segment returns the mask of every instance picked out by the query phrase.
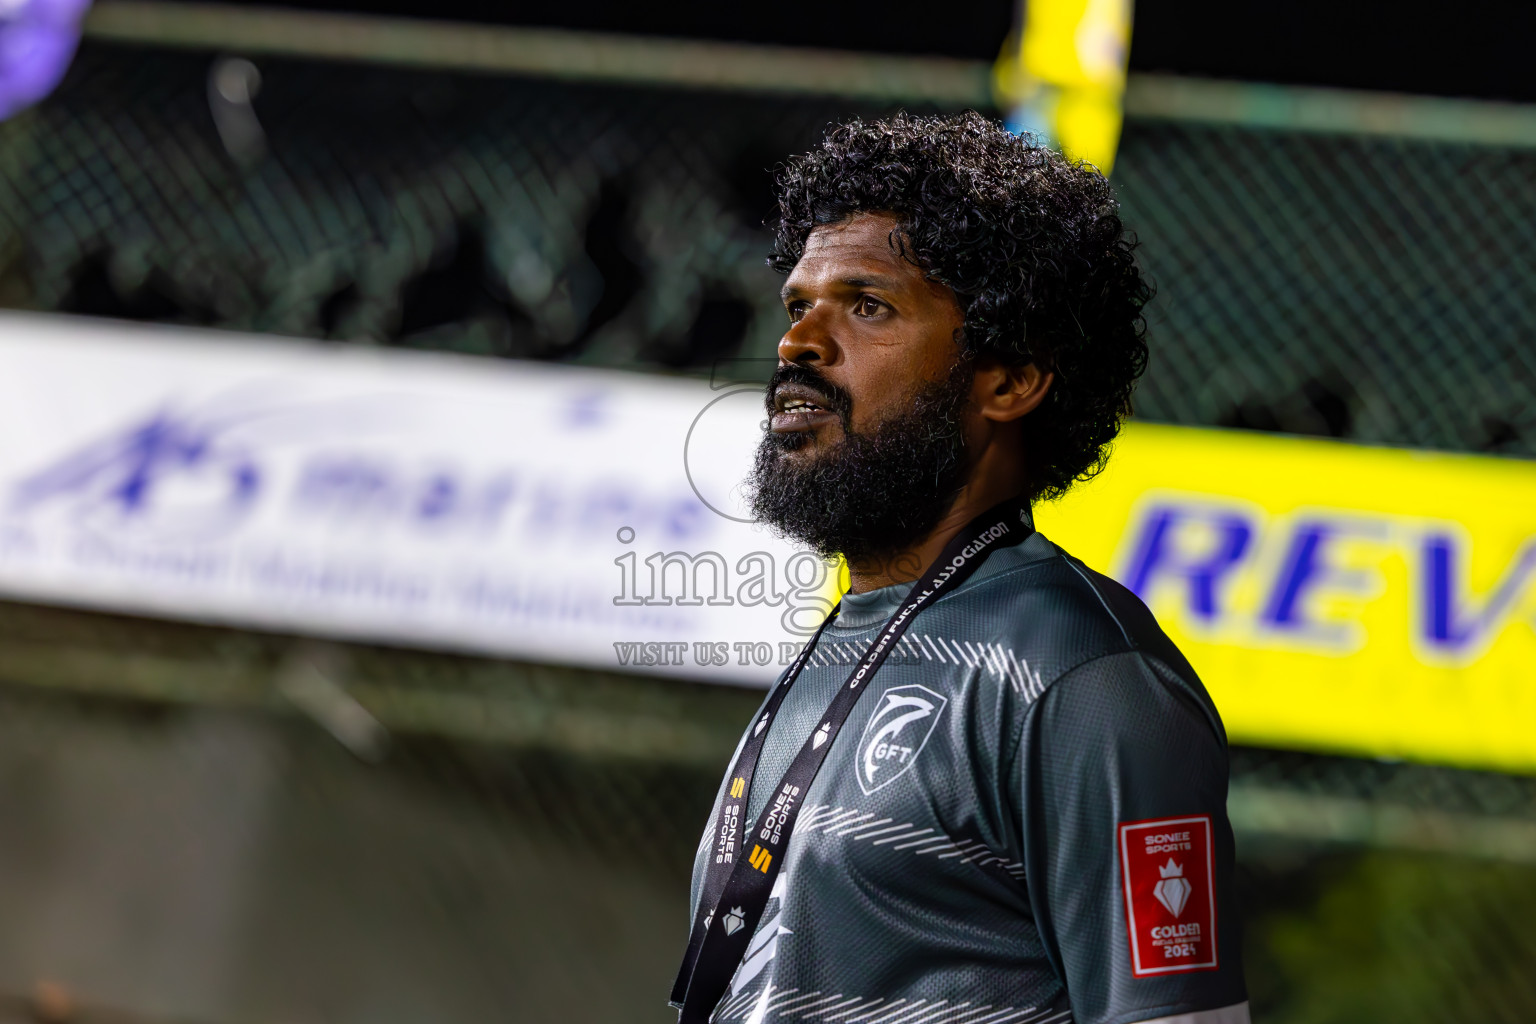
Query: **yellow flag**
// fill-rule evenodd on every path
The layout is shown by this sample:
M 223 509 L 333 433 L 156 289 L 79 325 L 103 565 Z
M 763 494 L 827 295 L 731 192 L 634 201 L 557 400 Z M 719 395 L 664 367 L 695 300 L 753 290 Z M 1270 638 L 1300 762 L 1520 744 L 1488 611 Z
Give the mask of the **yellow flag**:
M 1020 29 L 1006 44 L 994 71 L 994 86 L 999 105 L 1007 111 L 1011 128 L 1036 134 L 1071 157 L 1089 162 L 1107 175 L 1112 167 L 1120 132 L 1132 17 L 1132 0 L 1025 0 L 1019 19 Z

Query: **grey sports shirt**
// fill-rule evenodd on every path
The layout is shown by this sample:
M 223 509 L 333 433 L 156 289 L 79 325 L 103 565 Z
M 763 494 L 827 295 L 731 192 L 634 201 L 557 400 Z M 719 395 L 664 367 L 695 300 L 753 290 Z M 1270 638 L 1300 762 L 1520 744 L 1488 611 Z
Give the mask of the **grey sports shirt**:
M 1248 1024 L 1238 930 L 1232 907 L 1233 843 L 1225 809 L 1229 766 L 1222 723 L 1196 675 L 1136 597 L 1035 534 L 1016 547 L 994 552 L 968 582 L 919 614 L 856 705 L 810 790 L 760 925 L 714 1017 L 720 1022 L 823 1021 L 839 1024 Z M 840 618 L 826 632 L 772 724 L 746 803 L 750 824 L 859 658 L 911 585 L 844 597 Z M 712 824 L 702 839 L 694 866 L 694 910 L 713 845 Z

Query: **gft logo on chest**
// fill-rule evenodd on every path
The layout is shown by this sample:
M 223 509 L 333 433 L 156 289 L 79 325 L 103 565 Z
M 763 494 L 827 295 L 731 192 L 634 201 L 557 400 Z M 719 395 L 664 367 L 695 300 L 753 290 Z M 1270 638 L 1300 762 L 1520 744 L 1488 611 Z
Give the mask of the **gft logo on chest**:
M 947 703 L 947 698 L 921 685 L 911 684 L 891 688 L 883 692 L 862 734 L 858 748 L 856 769 L 861 790 L 867 795 L 896 780 L 909 769 L 928 741 Z

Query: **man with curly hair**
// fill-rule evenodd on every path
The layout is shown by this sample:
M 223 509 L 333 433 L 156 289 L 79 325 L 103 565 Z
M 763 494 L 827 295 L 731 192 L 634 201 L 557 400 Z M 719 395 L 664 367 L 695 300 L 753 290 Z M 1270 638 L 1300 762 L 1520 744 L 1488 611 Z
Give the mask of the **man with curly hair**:
M 787 536 L 847 560 L 851 591 L 775 687 L 743 737 L 694 863 L 694 932 L 672 996 L 684 1023 L 779 1020 L 890 1024 L 1248 1024 L 1233 898 L 1233 841 L 1225 810 L 1228 767 L 1224 728 L 1198 677 L 1135 596 L 1035 533 L 1029 508 L 1101 470 L 1147 360 L 1141 312 L 1150 295 L 1104 177 L 973 114 L 848 123 L 781 169 L 773 265 L 787 276 L 782 292 L 789 323 L 767 395 L 769 422 L 751 481 L 755 514 Z

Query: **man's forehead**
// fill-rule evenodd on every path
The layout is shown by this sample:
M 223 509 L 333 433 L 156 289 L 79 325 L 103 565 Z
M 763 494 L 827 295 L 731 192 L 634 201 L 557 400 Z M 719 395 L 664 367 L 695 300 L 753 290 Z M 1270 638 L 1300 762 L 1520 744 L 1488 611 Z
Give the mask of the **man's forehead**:
M 899 229 L 899 222 L 893 215 L 882 213 L 860 213 L 835 222 L 814 227 L 808 235 L 804 248 L 802 258 L 815 254 L 823 256 L 845 251 L 868 252 L 871 257 L 893 262 L 900 259 L 895 236 Z
M 859 214 L 831 224 L 819 225 L 810 232 L 795 270 L 796 274 L 819 274 L 837 267 L 838 272 L 864 267 L 879 270 L 885 274 L 899 273 L 921 276 L 921 272 L 901 254 L 896 234 L 900 224 L 893 216 L 885 214 Z

